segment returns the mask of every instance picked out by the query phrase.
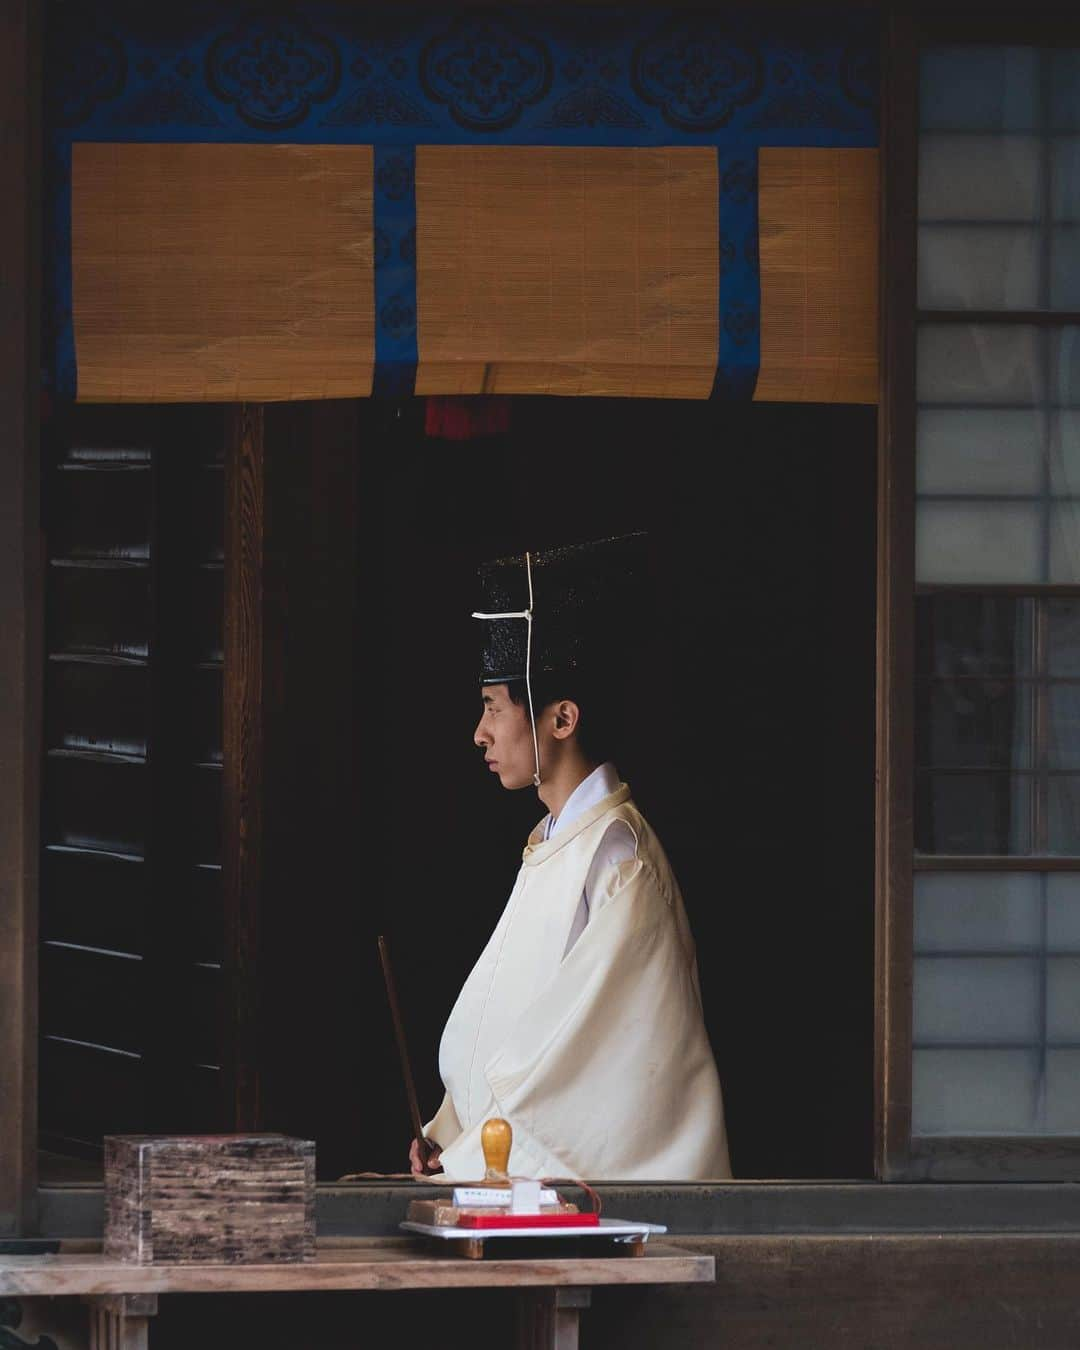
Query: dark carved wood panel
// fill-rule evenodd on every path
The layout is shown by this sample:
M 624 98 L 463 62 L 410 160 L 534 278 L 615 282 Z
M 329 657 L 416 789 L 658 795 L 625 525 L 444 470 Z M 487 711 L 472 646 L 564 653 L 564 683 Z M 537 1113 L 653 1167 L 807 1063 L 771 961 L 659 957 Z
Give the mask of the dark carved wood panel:
M 43 825 L 48 843 L 131 854 L 141 856 L 146 845 L 149 803 L 147 766 L 144 760 L 124 760 L 117 757 L 67 754 L 61 752 L 48 754 L 43 809 Z
M 80 948 L 49 941 L 44 944 L 40 959 L 42 992 L 41 1031 L 48 1038 L 60 1038 L 72 1044 L 87 1043 L 143 1054 L 147 1050 L 146 1039 L 147 973 L 142 958 L 135 954 L 114 952 L 97 948 Z
M 55 559 L 50 567 L 47 582 L 47 597 L 49 648 L 52 653 L 77 654 L 94 654 L 145 660 L 148 656 L 151 621 L 151 582 L 147 564 L 139 562 L 114 562 L 107 560 L 83 560 L 76 566 L 66 559 Z
M 206 1092 L 207 1079 L 220 1081 L 221 847 L 222 413 L 216 409 L 79 407 L 63 409 L 51 423 L 45 497 L 49 557 L 44 789 L 42 799 L 44 843 L 41 1093 L 45 1144 L 55 1152 L 100 1158 L 102 1128 L 123 1132 L 168 1128 L 212 1129 L 222 1123 L 217 1092 Z
M 150 690 L 147 668 L 141 664 L 68 659 L 58 656 L 48 662 L 45 674 L 46 740 L 48 745 L 61 749 L 146 757 Z
M 144 927 L 149 899 L 147 887 L 147 870 L 141 858 L 96 850 L 92 852 L 53 845 L 45 850 L 42 874 L 42 902 L 40 924 L 42 939 L 133 952 L 141 951 L 144 939 Z

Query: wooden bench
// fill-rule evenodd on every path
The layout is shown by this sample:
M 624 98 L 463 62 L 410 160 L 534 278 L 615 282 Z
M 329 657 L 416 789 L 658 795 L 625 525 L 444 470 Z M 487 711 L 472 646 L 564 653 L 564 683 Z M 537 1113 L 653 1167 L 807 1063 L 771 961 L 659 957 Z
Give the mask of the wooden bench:
M 159 1293 L 232 1293 L 364 1290 L 414 1290 L 512 1288 L 518 1291 L 517 1347 L 521 1350 L 577 1350 L 580 1310 L 589 1305 L 590 1289 L 597 1286 L 709 1283 L 715 1278 L 714 1257 L 650 1242 L 641 1258 L 625 1259 L 608 1255 L 474 1260 L 442 1255 L 423 1244 L 404 1239 L 370 1238 L 319 1243 L 315 1261 L 274 1265 L 130 1264 L 107 1259 L 98 1252 L 64 1252 L 42 1255 L 0 1256 L 0 1297 L 31 1298 L 79 1297 L 90 1305 L 89 1343 L 91 1350 L 148 1350 L 148 1321 L 156 1312 Z

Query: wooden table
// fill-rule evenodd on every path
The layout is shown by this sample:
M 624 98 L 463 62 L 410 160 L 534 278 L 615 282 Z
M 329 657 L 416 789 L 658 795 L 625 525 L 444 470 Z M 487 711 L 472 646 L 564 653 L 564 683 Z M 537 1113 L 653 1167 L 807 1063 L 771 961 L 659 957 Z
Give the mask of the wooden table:
M 577 1350 L 580 1310 L 589 1305 L 590 1289 L 597 1286 L 712 1282 L 715 1276 L 714 1257 L 649 1242 L 643 1257 L 602 1255 L 474 1260 L 440 1255 L 426 1245 L 402 1239 L 357 1239 L 345 1245 L 320 1245 L 314 1262 L 265 1265 L 141 1265 L 120 1263 L 93 1252 L 0 1256 L 0 1297 L 28 1298 L 65 1296 L 82 1298 L 90 1304 L 90 1350 L 148 1350 L 148 1321 L 156 1312 L 159 1293 L 230 1293 L 349 1290 L 418 1290 L 511 1287 L 519 1291 L 517 1344 L 520 1350 Z

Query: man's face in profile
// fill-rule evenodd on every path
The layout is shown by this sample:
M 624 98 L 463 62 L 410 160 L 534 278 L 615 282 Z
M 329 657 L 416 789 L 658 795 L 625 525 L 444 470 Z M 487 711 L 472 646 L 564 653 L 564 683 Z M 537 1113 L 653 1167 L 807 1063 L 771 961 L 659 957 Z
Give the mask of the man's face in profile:
M 506 683 L 482 687 L 483 712 L 474 733 L 474 743 L 483 750 L 489 771 L 497 773 L 503 788 L 518 789 L 532 785 L 535 767 L 534 748 L 531 725 L 526 707 L 510 700 Z

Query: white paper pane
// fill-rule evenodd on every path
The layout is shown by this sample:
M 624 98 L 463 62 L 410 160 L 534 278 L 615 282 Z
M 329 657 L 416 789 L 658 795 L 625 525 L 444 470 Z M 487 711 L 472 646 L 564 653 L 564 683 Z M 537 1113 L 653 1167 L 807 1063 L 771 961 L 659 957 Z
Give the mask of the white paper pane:
M 920 403 L 991 404 L 995 403 L 1029 405 L 1040 402 L 1043 397 L 1045 374 L 1037 329 L 1029 325 L 1008 325 L 926 324 L 920 329 L 917 356 L 917 395 Z
M 1051 684 L 1047 690 L 1048 727 L 1047 732 L 1047 761 L 1049 769 L 1067 769 L 1080 770 L 1080 683 Z
M 917 415 L 917 492 L 973 495 L 1018 494 L 1038 495 L 1042 492 L 1044 444 L 1046 437 L 1046 415 L 1033 409 L 1009 410 L 920 408 Z M 1080 482 L 1080 451 L 1078 447 L 1076 472 Z
M 1054 227 L 1051 236 L 1050 285 L 1049 304 L 1052 309 L 1080 309 L 1080 224 L 1061 224 Z
M 1052 51 L 1047 54 L 1051 64 L 1051 91 L 1050 128 L 1055 131 L 1080 131 L 1080 49 L 1073 48 Z
M 1037 949 L 1041 943 L 1041 878 L 1033 873 L 918 873 L 915 877 L 915 949 L 917 953 L 952 950 L 1012 951 Z
M 1052 137 L 1046 143 L 1050 158 L 1052 219 L 1056 222 L 1080 222 L 1080 135 Z
M 1049 510 L 1050 534 L 1050 581 L 1063 584 L 1080 582 L 1080 501 L 1052 501 Z
M 1047 964 L 1047 1038 L 1049 1043 L 1060 1042 L 1080 1043 L 1080 957 L 1048 957 Z
M 1080 1134 L 1080 1050 L 1050 1050 L 1047 1055 L 1046 1068 L 1046 1109 L 1045 1132 L 1052 1135 L 1069 1134 Z
M 920 225 L 918 236 L 918 303 L 922 309 L 1029 310 L 1039 308 L 1042 240 L 1039 226 L 992 225 Z M 1067 277 L 1062 277 L 1063 288 L 1070 284 Z
M 919 221 L 1037 222 L 1042 212 L 1043 140 L 1037 136 L 924 134 L 919 142 Z
M 1036 1090 L 1038 1059 L 1035 1050 L 938 1050 L 916 1049 L 913 1054 L 913 1131 L 916 1135 L 949 1134 L 1032 1133 L 1036 1128 Z
M 987 499 L 969 503 L 920 500 L 917 505 L 916 532 L 916 570 L 918 582 L 1021 583 L 1043 580 L 1041 507 L 1038 503 L 1000 502 Z
M 929 49 L 923 53 L 920 65 L 920 125 L 925 130 L 987 130 L 1020 131 L 1037 129 L 1040 121 L 1039 54 L 1035 48 L 994 46 L 950 46 Z
M 1048 873 L 1046 877 L 1047 903 L 1047 946 L 1050 951 L 1069 951 L 1080 952 L 1080 873 Z
M 975 1044 L 995 1042 L 1034 1043 L 1039 1035 L 1038 961 L 1033 957 L 1006 957 L 935 958 L 917 957 L 914 964 L 914 1039 L 920 1046 L 945 1041 Z

